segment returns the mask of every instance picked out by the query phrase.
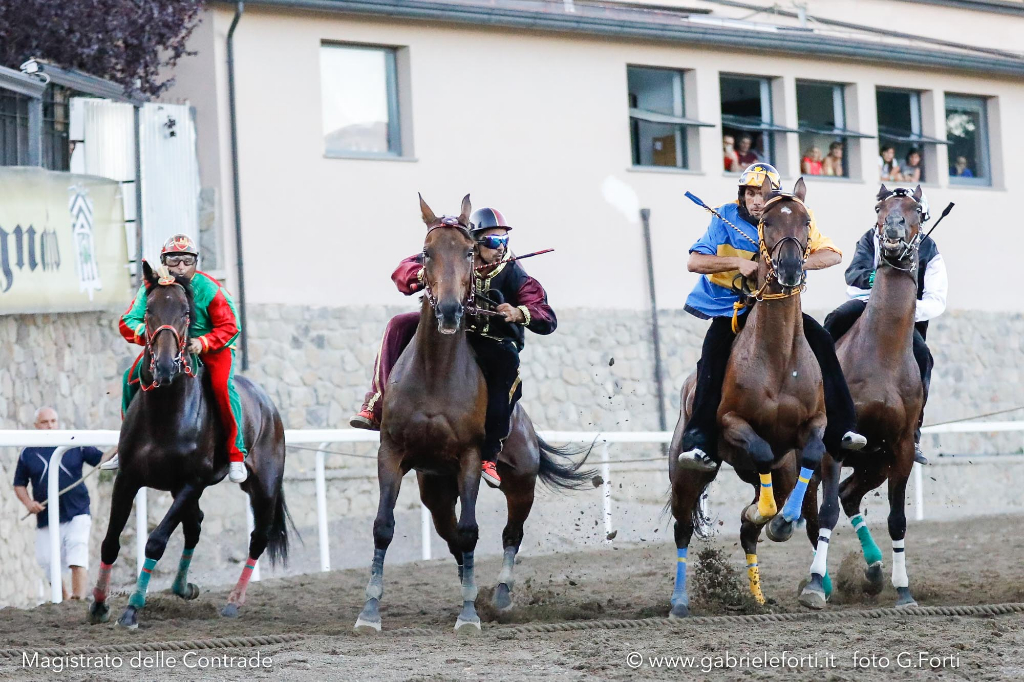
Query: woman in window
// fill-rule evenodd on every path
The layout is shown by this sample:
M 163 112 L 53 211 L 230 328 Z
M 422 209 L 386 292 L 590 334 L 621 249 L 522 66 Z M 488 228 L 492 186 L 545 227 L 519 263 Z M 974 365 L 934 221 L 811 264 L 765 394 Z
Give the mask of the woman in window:
M 950 170 L 950 175 L 957 177 L 975 177 L 968 165 L 968 159 L 964 156 L 959 156 L 956 158 L 955 165 Z
M 922 159 L 920 150 L 916 148 L 911 148 L 907 155 L 905 164 L 902 170 L 902 177 L 903 181 L 913 184 L 921 182 L 922 172 L 921 165 Z
M 843 163 L 843 142 L 836 141 L 831 143 L 829 147 L 829 153 L 825 158 L 822 165 L 823 169 L 823 174 L 827 176 L 835 176 L 839 177 L 844 176 Z
M 881 182 L 890 181 L 900 181 L 902 178 L 899 165 L 895 158 L 895 148 L 891 145 L 886 145 L 880 149 L 879 166 L 879 174 Z
M 812 146 L 807 151 L 801 162 L 801 170 L 804 175 L 823 175 L 823 156 L 820 148 L 816 146 Z

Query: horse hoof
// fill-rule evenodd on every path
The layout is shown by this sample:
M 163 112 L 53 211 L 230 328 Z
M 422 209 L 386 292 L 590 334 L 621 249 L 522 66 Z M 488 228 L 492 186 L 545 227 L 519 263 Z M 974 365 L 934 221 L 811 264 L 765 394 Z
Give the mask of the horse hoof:
M 506 612 L 512 609 L 513 602 L 509 586 L 503 583 L 499 583 L 496 587 L 492 599 L 492 606 L 500 612 Z
M 460 615 L 455 625 L 454 630 L 457 635 L 464 637 L 475 637 L 481 633 L 481 623 L 478 616 L 474 616 L 468 619 L 463 619 Z
M 239 617 L 240 613 L 240 608 L 238 604 L 232 603 L 228 603 L 222 608 L 221 613 L 222 616 L 228 618 L 235 618 Z
M 373 621 L 364 620 L 362 617 L 358 617 L 353 629 L 354 633 L 360 635 L 368 635 L 372 636 L 381 633 L 381 620 Z
M 813 610 L 820 610 L 824 609 L 827 600 L 824 590 L 812 584 L 808 583 L 802 590 L 798 598 L 799 603 L 804 606 Z
M 89 615 L 88 619 L 91 624 L 96 624 L 108 622 L 110 617 L 109 610 L 109 606 L 104 602 L 94 602 L 89 610 Z
M 674 604 L 669 614 L 669 619 L 680 619 L 687 618 L 689 614 L 688 604 L 681 602 Z
M 793 534 L 796 526 L 795 521 L 787 521 L 783 516 L 779 515 L 774 517 L 768 523 L 766 527 L 766 534 L 769 539 L 775 542 L 784 542 L 789 540 Z
M 765 517 L 760 514 L 757 507 L 757 503 L 746 506 L 742 514 L 744 519 L 753 524 L 760 527 L 767 523 L 770 519 L 770 517 Z
M 175 592 L 176 595 L 184 600 L 188 601 L 196 599 L 200 593 L 200 589 L 194 583 L 187 583 L 187 584 L 183 592 Z
M 138 628 L 137 615 L 137 609 L 132 606 L 128 606 L 125 610 L 121 617 L 117 620 L 117 625 L 131 630 L 135 630 Z
M 896 589 L 898 598 L 896 604 L 896 608 L 917 606 L 917 602 L 912 597 L 908 587 L 901 587 Z
M 876 595 L 880 594 L 884 587 L 883 568 L 882 562 L 879 561 L 872 564 L 865 569 L 865 581 L 862 585 L 863 592 L 870 595 Z

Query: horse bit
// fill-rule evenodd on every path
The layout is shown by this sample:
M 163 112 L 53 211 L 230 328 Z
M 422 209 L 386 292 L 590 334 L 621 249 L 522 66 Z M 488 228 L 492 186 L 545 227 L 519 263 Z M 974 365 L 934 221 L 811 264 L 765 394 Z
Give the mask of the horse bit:
M 909 267 L 902 267 L 897 264 L 916 254 L 923 240 L 920 223 L 917 235 L 908 242 L 901 238 L 902 250 L 895 261 L 889 259 L 881 248 L 882 242 L 880 231 L 884 227 L 876 221 L 875 228 L 876 240 L 878 244 L 879 260 L 895 270 L 906 273 L 912 276 L 917 272 L 919 264 L 918 258 L 914 257 Z M 923 205 L 911 195 L 905 188 L 898 187 L 881 201 L 883 202 L 893 197 L 908 197 L 915 201 L 917 213 L 923 218 Z
M 190 363 L 184 360 L 185 349 L 187 344 L 187 336 L 191 320 L 190 312 L 185 314 L 185 334 L 180 334 L 173 325 L 165 324 L 151 331 L 149 323 L 149 314 L 147 309 L 145 320 L 146 341 L 145 348 L 150 357 L 150 364 L 149 371 L 154 380 L 148 387 L 140 380 L 140 386 L 144 392 L 160 386 L 159 381 L 155 378 L 156 360 L 151 343 L 159 333 L 166 330 L 171 331 L 174 336 L 178 346 L 178 351 L 173 360 L 176 367 L 182 367 L 185 374 L 189 376 L 195 376 L 192 371 Z M 159 284 L 165 287 L 169 284 L 161 280 Z M 180 287 L 175 281 L 174 284 Z

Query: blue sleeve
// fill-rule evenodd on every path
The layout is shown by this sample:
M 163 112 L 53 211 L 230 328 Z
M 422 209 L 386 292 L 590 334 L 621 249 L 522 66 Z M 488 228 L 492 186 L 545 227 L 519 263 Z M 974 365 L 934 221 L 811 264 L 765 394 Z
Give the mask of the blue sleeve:
M 84 461 L 94 467 L 98 465 L 102 457 L 102 451 L 94 447 L 81 447 L 83 461 Z
M 717 218 L 713 218 L 706 231 L 701 238 L 690 247 L 689 252 L 710 255 L 717 255 L 719 246 L 725 242 L 720 222 Z
M 19 456 L 16 467 L 13 480 L 13 486 L 19 487 L 23 487 L 27 486 L 30 480 L 27 466 L 25 465 L 23 457 Z

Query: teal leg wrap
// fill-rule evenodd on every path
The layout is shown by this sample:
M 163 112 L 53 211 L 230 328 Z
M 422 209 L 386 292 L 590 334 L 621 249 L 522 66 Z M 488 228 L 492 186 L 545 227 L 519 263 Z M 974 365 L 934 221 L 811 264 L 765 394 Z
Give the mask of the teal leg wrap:
M 184 549 L 182 553 L 177 574 L 174 582 L 172 586 L 172 590 L 175 594 L 182 595 L 186 594 L 187 588 L 187 576 L 194 549 Z
M 151 574 L 157 563 L 158 560 L 147 558 L 139 575 L 135 592 L 131 596 L 129 600 L 129 605 L 139 609 L 145 607 L 146 595 Z
M 859 514 L 851 518 L 851 523 L 856 531 L 861 544 L 863 554 L 866 562 L 869 566 L 882 561 L 882 554 L 880 549 L 875 542 L 862 516 Z
M 831 597 L 833 590 L 833 586 L 831 578 L 827 570 L 824 576 L 823 575 L 822 583 L 825 594 L 827 600 Z

